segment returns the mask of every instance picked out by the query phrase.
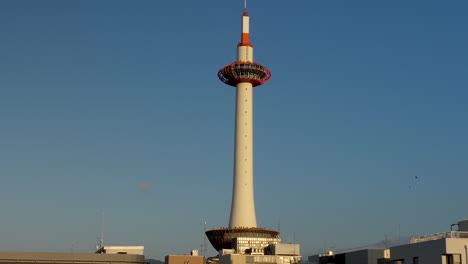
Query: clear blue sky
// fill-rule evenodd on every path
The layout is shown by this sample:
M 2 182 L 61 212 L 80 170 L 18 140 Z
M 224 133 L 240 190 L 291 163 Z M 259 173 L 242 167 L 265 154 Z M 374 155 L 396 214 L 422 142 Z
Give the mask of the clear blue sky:
M 101 230 L 100 215 L 104 210 L 106 244 L 144 244 L 147 257 L 161 259 L 168 254 L 185 254 L 203 244 L 205 220 L 209 229 L 228 225 L 231 194 L 235 89 L 221 83 L 216 76 L 218 68 L 234 61 L 240 34 L 242 0 L 116 1 L 32 1 L 14 0 L 0 3 L 0 208 L 2 216 L 0 228 L 0 250 L 71 251 L 89 252 L 97 242 Z M 269 83 L 255 89 L 255 180 L 258 226 L 276 229 L 279 222 L 284 242 L 301 242 L 303 256 L 331 247 L 338 249 L 367 245 L 388 237 L 418 235 L 449 230 L 451 224 L 468 216 L 466 188 L 468 184 L 468 1 L 346 0 L 305 0 L 289 1 L 251 0 L 249 4 L 251 19 L 251 40 L 255 48 L 255 60 L 271 69 L 273 76 Z

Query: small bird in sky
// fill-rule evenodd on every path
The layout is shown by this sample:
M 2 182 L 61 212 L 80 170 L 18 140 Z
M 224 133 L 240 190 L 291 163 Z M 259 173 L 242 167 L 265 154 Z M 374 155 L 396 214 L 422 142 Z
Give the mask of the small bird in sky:
M 415 182 L 407 187 L 410 189 L 411 189 L 415 187 L 416 183 L 416 181 L 420 178 L 418 176 L 414 176 L 413 181 Z

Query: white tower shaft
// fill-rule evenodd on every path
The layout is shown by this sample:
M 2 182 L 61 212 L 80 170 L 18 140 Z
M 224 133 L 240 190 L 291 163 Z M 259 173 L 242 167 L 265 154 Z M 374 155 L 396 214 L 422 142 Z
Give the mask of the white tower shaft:
M 253 85 L 249 82 L 241 82 L 236 85 L 236 112 L 235 135 L 234 172 L 233 193 L 229 228 L 241 227 L 257 227 L 256 220 L 254 196 L 253 165 Z M 240 62 L 244 61 L 253 62 L 253 48 L 249 41 L 249 18 L 246 12 L 244 12 L 242 23 L 242 42 L 238 45 L 237 58 Z

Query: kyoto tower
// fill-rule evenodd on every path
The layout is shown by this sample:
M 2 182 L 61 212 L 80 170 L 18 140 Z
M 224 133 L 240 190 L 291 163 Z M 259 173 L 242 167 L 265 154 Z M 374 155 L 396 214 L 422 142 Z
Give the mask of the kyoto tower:
M 257 228 L 256 216 L 255 211 L 253 177 L 253 87 L 261 85 L 265 83 L 270 79 L 271 75 L 270 71 L 265 67 L 253 61 L 253 46 L 250 42 L 249 37 L 249 16 L 245 4 L 242 16 L 241 35 L 241 40 L 237 47 L 237 61 L 234 62 L 222 68 L 218 72 L 218 78 L 223 82 L 228 85 L 236 87 L 235 143 L 233 188 L 231 210 L 229 228 L 223 228 L 206 232 L 207 237 L 216 250 L 227 249 L 231 248 L 231 240 L 236 237 L 267 238 L 277 238 L 280 232 L 261 228 Z

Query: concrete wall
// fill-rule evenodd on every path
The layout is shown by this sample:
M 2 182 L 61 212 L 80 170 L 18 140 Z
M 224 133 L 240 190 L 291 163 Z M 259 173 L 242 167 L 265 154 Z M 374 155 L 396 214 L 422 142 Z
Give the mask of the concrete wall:
M 457 254 L 461 255 L 461 264 L 468 264 L 467 254 L 468 250 L 468 239 L 458 238 L 447 238 L 418 243 L 403 245 L 391 248 L 391 260 L 404 259 L 404 264 L 413 264 L 413 257 L 419 257 L 419 264 L 446 264 L 446 257 L 443 255 L 450 254 Z
M 442 264 L 442 255 L 446 253 L 446 248 L 445 239 L 440 239 L 431 241 L 417 243 L 398 246 L 390 248 L 391 254 L 391 259 L 396 260 L 403 259 L 405 264 L 413 264 L 413 258 L 418 256 L 419 260 L 419 264 Z
M 377 264 L 377 259 L 384 258 L 385 254 L 384 253 L 384 249 L 363 249 L 365 250 L 360 250 L 352 252 L 345 253 L 345 263 L 348 264 Z
M 104 246 L 103 249 L 106 255 L 107 254 L 129 254 L 140 255 L 144 255 L 144 246 Z
M 388 254 L 385 254 L 385 250 L 383 249 L 369 249 L 368 252 L 368 261 L 367 263 L 372 264 L 376 264 L 379 262 L 376 260 L 383 258 L 387 255 L 388 257 Z
M 219 260 L 219 264 L 245 264 L 246 262 L 246 257 L 245 255 L 235 254 L 232 254 L 228 255 L 220 256 Z
M 165 264 L 204 264 L 205 262 L 205 257 L 203 256 L 180 255 L 179 255 L 169 255 L 165 257 Z
M 348 264 L 368 264 L 368 254 L 367 250 L 361 250 L 357 251 L 345 253 L 345 263 Z
M 446 241 L 446 253 L 449 254 L 460 254 L 461 256 L 461 263 L 464 264 L 468 264 L 468 254 L 467 256 L 468 250 L 468 239 L 452 238 L 447 238 Z
M 289 256 L 269 255 L 246 255 L 246 264 L 292 264 L 300 262 L 301 258 L 301 256 Z
M 65 253 L 43 252 L 0 252 L 0 264 L 9 263 L 41 263 L 45 264 L 52 263 L 57 264 L 72 263 L 74 262 L 83 264 L 94 263 L 96 264 L 101 263 L 112 264 L 116 263 L 123 264 L 141 264 L 145 263 L 143 255 L 121 254 L 107 254 L 85 253 Z
M 270 245 L 272 253 L 272 255 L 300 255 L 300 245 L 298 244 L 272 244 L 274 245 Z
M 219 260 L 219 264 L 294 264 L 300 262 L 301 258 L 300 256 L 289 256 L 267 255 L 249 255 L 233 254 L 221 256 Z

